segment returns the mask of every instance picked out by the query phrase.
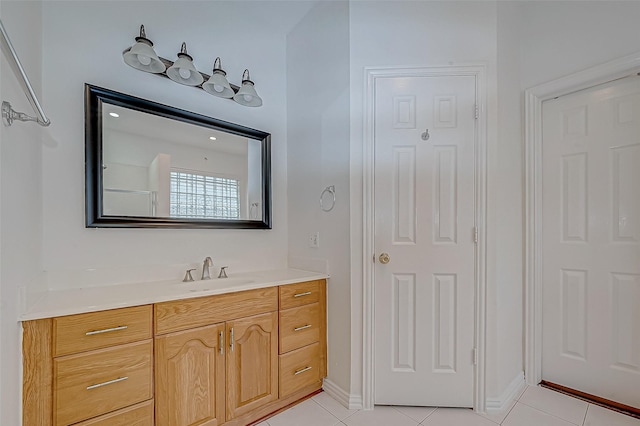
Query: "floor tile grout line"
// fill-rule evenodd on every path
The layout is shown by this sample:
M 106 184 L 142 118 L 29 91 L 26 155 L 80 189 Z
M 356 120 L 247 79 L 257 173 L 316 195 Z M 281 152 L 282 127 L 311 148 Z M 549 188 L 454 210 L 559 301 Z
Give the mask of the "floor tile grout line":
M 499 424 L 500 425 L 501 425 L 505 422 L 507 418 L 511 413 L 519 402 L 519 398 L 517 399 L 516 399 L 509 410 L 505 416 Z M 525 403 L 524 405 L 526 405 Z
M 435 409 L 429 414 L 428 414 L 426 418 L 422 420 L 423 421 L 419 423 L 421 424 L 424 423 L 427 419 L 435 413 L 439 408 L 440 407 L 435 407 Z
M 335 417 L 341 422 L 343 422 L 348 418 L 349 418 L 361 410 L 354 410 L 354 412 L 350 413 L 345 417 L 341 419 L 336 416 L 326 407 L 312 397 L 310 399 L 323 408 Z M 344 407 L 342 407 L 349 411 L 353 411 L 349 409 Z M 342 405 L 338 402 L 338 404 Z M 333 397 L 328 396 L 331 398 Z
M 417 422 L 417 425 L 419 426 L 434 412 L 437 407 L 428 415 L 422 420 L 418 421 L 404 413 L 400 411 L 397 407 L 405 407 L 403 406 L 394 406 L 392 405 L 388 407 L 390 407 L 394 409 L 394 410 L 416 422 Z M 430 408 L 428 407 L 422 407 L 425 408 Z
M 589 403 L 588 402 L 587 411 L 586 409 L 582 424 L 581 426 L 585 426 L 584 425 L 586 421 L 586 418 L 588 414 L 589 409 L 591 408 L 591 404 Z
M 548 412 L 532 406 L 521 401 L 518 402 L 520 403 L 527 406 L 528 407 L 541 412 L 549 415 L 556 418 L 561 420 L 572 425 L 581 426 L 583 426 L 562 418 L 558 416 Z
M 337 422 L 342 422 L 342 420 L 340 419 L 332 413 L 326 408 L 312 398 L 308 399 L 313 402 L 320 407 L 328 413 L 337 420 L 339 421 Z

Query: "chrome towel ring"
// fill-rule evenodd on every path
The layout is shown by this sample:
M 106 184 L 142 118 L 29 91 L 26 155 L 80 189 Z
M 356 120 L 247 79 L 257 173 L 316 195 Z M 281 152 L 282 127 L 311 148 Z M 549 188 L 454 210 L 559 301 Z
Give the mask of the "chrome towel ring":
M 325 212 L 330 212 L 334 208 L 336 200 L 335 188 L 334 184 L 325 188 L 322 192 L 319 199 L 321 210 Z

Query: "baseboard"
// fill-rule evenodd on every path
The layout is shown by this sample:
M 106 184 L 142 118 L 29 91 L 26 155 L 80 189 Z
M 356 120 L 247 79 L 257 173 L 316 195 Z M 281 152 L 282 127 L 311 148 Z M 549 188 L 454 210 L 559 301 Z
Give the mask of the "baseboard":
M 349 409 L 362 409 L 362 397 L 358 395 L 351 395 L 329 379 L 325 378 L 323 382 L 323 389 L 326 393 L 345 407 Z
M 487 398 L 486 403 L 486 408 L 487 412 L 499 412 L 507 409 L 512 402 L 518 398 L 523 389 L 526 385 L 524 377 L 524 372 L 519 372 L 509 385 L 505 389 L 500 396 L 492 398 Z

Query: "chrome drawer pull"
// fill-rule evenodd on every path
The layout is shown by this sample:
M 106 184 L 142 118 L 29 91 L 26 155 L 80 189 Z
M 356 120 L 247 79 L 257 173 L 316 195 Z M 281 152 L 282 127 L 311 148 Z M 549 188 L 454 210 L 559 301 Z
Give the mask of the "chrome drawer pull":
M 128 326 L 119 326 L 117 327 L 100 330 L 92 331 L 84 333 L 88 336 L 93 335 L 110 332 L 116 331 L 123 330 L 128 328 Z
M 297 375 L 303 373 L 312 369 L 311 365 L 302 369 L 298 370 L 294 372 L 294 375 Z
M 312 294 L 312 292 L 310 291 L 302 293 L 294 294 L 294 298 L 300 297 Z
M 295 328 L 294 327 L 294 331 L 299 331 L 310 328 L 311 327 L 313 326 L 310 324 L 308 324 L 306 325 Z
M 116 379 L 101 383 L 92 385 L 87 387 L 86 390 L 90 390 L 93 389 L 112 384 L 123 381 L 128 379 L 127 375 Z
M 224 354 L 224 333 L 221 331 L 220 330 L 219 337 L 219 351 L 221 355 Z

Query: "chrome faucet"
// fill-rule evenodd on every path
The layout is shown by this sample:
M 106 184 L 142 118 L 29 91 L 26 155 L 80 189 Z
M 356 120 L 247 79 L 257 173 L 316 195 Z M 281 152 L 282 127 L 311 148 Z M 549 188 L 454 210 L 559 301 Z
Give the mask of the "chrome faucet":
M 209 268 L 213 266 L 213 262 L 211 258 L 212 257 L 206 257 L 204 260 L 202 272 L 201 280 L 207 280 L 211 279 Z

